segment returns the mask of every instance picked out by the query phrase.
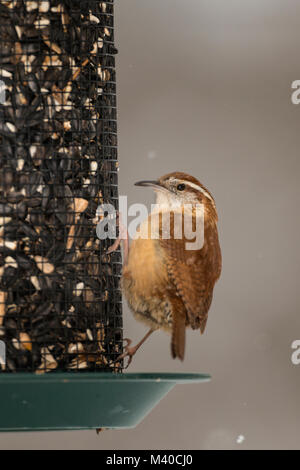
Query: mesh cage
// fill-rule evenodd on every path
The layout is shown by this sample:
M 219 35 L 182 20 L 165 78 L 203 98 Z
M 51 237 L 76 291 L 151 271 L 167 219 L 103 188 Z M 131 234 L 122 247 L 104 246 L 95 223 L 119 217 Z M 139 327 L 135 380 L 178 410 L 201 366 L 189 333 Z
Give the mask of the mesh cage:
M 121 370 L 122 364 L 116 360 L 122 351 L 122 322 L 119 283 L 121 261 L 119 252 L 109 255 L 105 252 L 111 241 L 98 239 L 96 234 L 97 208 L 102 203 L 118 204 L 117 170 L 116 100 L 113 17 L 113 0 L 103 2 L 91 0 L 49 0 L 41 1 L 19 0 L 1 1 L 0 6 L 0 241 L 0 344 L 5 345 L 6 361 L 2 359 L 0 367 L 1 371 L 29 371 L 39 373 L 60 370 Z

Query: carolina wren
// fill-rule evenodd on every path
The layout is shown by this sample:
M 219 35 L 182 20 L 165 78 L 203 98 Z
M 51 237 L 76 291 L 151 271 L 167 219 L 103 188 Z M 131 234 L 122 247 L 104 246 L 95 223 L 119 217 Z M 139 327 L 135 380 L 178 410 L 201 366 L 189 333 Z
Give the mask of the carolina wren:
M 162 176 L 158 181 L 141 181 L 136 183 L 137 186 L 152 187 L 156 194 L 156 208 L 140 226 L 133 240 L 125 263 L 123 267 L 122 286 L 127 301 L 135 317 L 151 327 L 145 337 L 134 347 L 130 347 L 130 339 L 121 358 L 129 356 L 129 363 L 136 351 L 151 333 L 159 328 L 171 333 L 171 353 L 173 358 L 184 359 L 186 326 L 204 332 L 213 295 L 214 286 L 221 273 L 221 256 L 217 228 L 217 213 L 214 199 L 210 193 L 196 178 L 181 172 L 175 172 Z M 188 210 L 194 227 L 196 223 L 196 209 L 200 204 L 203 210 L 204 239 L 200 247 L 188 249 L 186 244 L 191 241 L 182 233 L 182 237 L 175 237 L 175 221 L 178 214 L 182 215 L 181 221 Z M 163 217 L 168 215 L 170 220 L 170 237 L 164 237 Z

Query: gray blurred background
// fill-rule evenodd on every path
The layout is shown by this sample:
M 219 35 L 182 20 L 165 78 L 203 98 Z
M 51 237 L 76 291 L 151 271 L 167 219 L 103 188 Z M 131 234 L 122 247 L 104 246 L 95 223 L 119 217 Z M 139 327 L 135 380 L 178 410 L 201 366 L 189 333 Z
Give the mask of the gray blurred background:
M 0 435 L 0 448 L 33 449 L 300 449 L 300 368 L 291 364 L 291 342 L 300 337 L 299 292 L 299 246 L 300 106 L 291 104 L 291 82 L 300 78 L 299 34 L 300 22 L 300 1 L 294 0 L 117 0 L 116 5 L 116 39 L 118 50 L 118 78 L 120 194 L 129 196 L 129 202 L 154 202 L 152 192 L 132 186 L 136 180 L 158 177 L 167 172 L 181 170 L 198 177 L 214 194 L 219 211 L 221 244 L 223 252 L 223 275 L 217 285 L 205 335 L 190 331 L 188 335 L 186 357 L 183 364 L 170 359 L 170 339 L 164 332 L 154 334 L 134 359 L 130 371 L 210 372 L 213 378 L 208 384 L 177 386 L 135 430 L 107 430 L 98 436 L 94 431 Z M 126 306 L 124 312 L 125 334 L 137 342 L 145 332 L 145 327 L 135 322 Z

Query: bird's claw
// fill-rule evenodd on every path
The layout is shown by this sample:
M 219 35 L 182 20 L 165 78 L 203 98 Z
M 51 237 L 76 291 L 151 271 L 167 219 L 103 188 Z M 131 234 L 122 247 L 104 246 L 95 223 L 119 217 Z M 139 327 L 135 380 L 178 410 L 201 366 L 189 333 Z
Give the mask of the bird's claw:
M 121 240 L 120 238 L 117 238 L 115 242 L 109 247 L 108 247 L 106 251 L 108 255 L 109 254 L 110 254 L 114 252 L 119 248 Z
M 123 338 L 123 341 L 127 343 L 125 346 L 125 349 L 129 347 L 132 343 L 132 340 L 128 338 Z
M 124 366 L 124 369 L 127 369 L 132 361 L 132 359 L 136 351 L 136 348 L 134 347 L 130 348 L 131 343 L 132 345 L 132 340 L 128 338 L 124 338 L 123 341 L 125 341 L 127 343 L 124 347 L 125 351 L 119 356 L 118 357 L 114 362 L 118 362 L 128 357 L 128 361 L 126 366 Z

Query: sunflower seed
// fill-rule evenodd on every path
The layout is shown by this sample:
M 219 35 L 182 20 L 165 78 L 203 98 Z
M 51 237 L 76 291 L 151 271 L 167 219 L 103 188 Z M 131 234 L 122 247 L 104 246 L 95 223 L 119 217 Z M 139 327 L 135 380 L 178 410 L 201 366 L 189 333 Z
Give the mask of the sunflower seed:
M 0 291 L 0 326 L 2 326 L 4 318 L 5 310 L 6 292 Z
M 40 256 L 35 256 L 34 258 L 37 266 L 43 273 L 47 274 L 51 274 L 54 270 L 54 266 L 46 259 Z
M 18 268 L 18 266 L 14 258 L 13 258 L 9 256 L 5 258 L 5 266 L 6 268 L 9 267 L 9 266 L 14 268 Z

